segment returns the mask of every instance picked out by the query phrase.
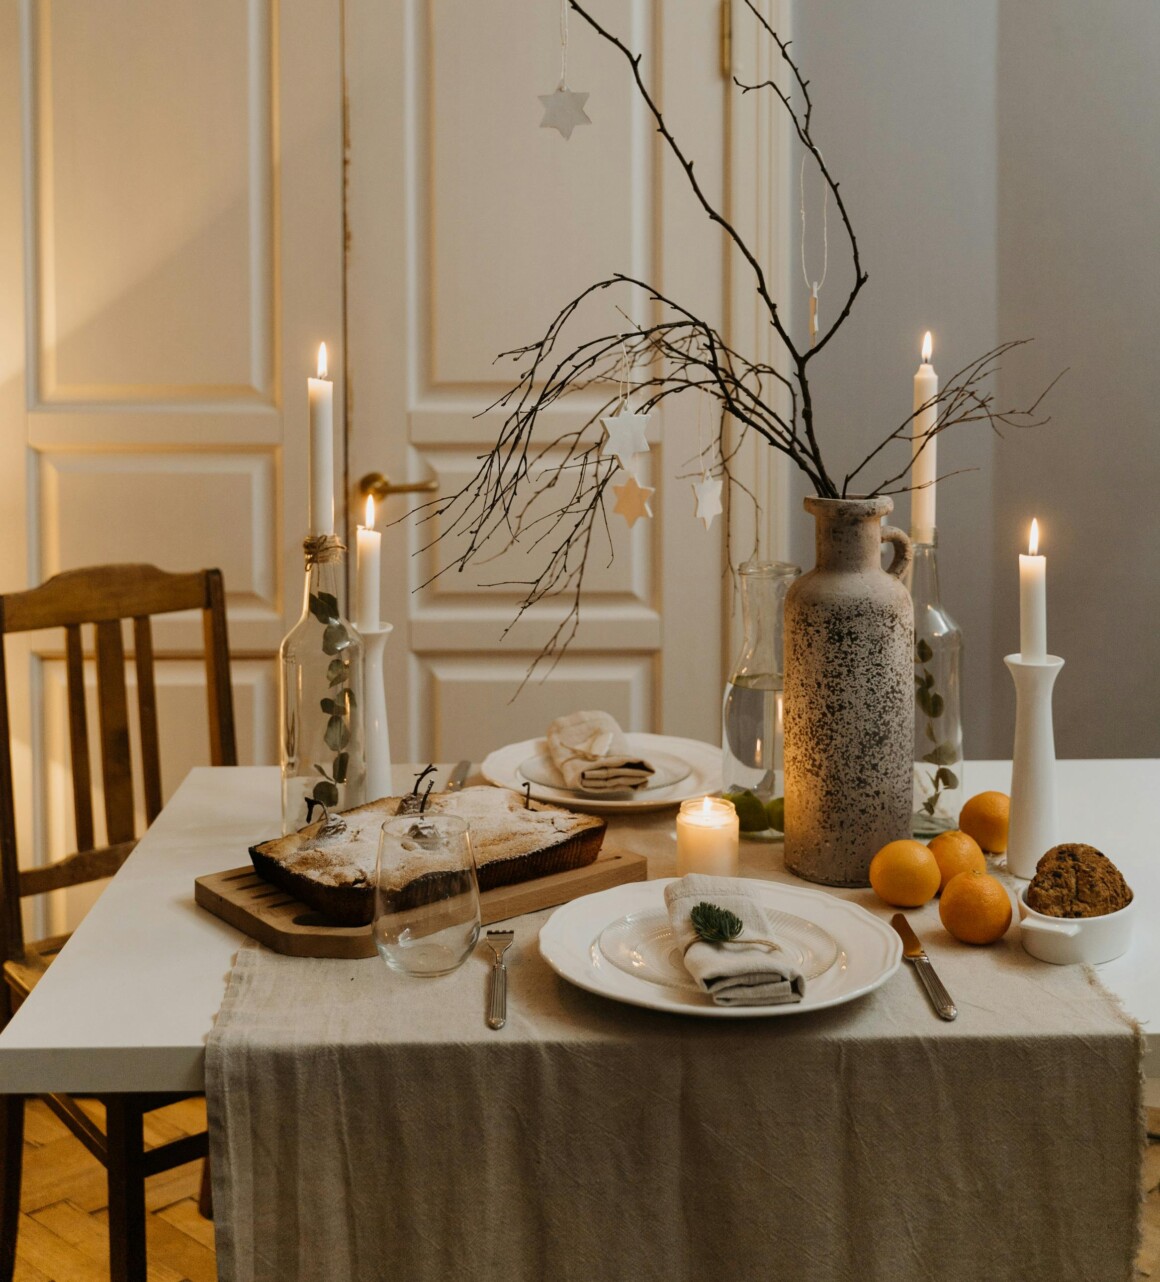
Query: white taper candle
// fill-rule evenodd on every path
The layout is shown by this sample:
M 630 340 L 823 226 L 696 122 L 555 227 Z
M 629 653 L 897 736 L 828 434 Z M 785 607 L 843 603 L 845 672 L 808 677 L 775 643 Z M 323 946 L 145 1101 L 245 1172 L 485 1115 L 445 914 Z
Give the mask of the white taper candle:
M 309 531 L 314 536 L 334 533 L 333 397 L 333 384 L 327 377 L 327 360 L 326 345 L 322 342 L 319 349 L 317 377 L 308 379 L 309 428 L 310 444 Z
M 1032 519 L 1028 554 L 1019 554 L 1020 593 L 1020 653 L 1024 661 L 1043 662 L 1047 655 L 1046 622 L 1046 557 L 1038 554 L 1038 522 Z
M 375 511 L 373 495 L 368 494 L 366 506 L 366 525 L 357 528 L 356 610 L 355 625 L 358 631 L 366 633 L 380 628 L 381 533 L 374 529 Z
M 925 335 L 922 348 L 922 363 L 914 377 L 913 394 L 912 447 L 913 461 L 911 477 L 911 537 L 914 542 L 931 543 L 934 539 L 936 519 L 936 489 L 937 437 L 927 435 L 937 422 L 938 408 L 934 402 L 939 390 L 938 376 L 931 363 L 932 338 L 929 330 Z

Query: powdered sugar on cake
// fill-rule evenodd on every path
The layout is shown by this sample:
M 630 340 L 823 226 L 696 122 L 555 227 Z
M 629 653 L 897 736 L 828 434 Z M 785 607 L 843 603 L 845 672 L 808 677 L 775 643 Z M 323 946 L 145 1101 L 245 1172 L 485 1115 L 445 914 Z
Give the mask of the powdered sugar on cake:
M 491 787 L 475 787 L 451 793 L 432 794 L 425 809 L 428 814 L 456 814 L 467 821 L 476 862 L 479 867 L 500 860 L 515 859 L 549 849 L 594 826 L 600 821 L 536 802 L 525 808 L 524 795 Z M 322 823 L 314 824 L 297 834 L 298 848 L 280 851 L 280 862 L 288 870 L 308 877 L 320 884 L 339 887 L 365 885 L 373 882 L 381 825 L 396 815 L 401 798 L 388 798 L 344 813 L 345 831 L 322 832 Z M 397 857 L 390 881 L 401 886 L 423 875 L 441 870 L 438 851 L 418 847 Z

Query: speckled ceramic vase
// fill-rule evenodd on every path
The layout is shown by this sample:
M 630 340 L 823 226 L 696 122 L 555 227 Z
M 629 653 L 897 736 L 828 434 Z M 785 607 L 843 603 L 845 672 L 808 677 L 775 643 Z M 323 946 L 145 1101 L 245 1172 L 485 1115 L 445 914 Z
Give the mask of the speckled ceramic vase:
M 844 500 L 809 497 L 804 502 L 816 523 L 816 566 L 792 584 L 785 601 L 785 855 L 787 868 L 810 881 L 841 886 L 867 885 L 870 859 L 886 842 L 911 836 L 914 696 L 913 615 L 910 595 L 900 578 L 911 560 L 911 545 L 905 533 L 880 522 L 894 508 L 890 497 Z M 893 543 L 894 556 L 887 570 L 881 564 L 881 543 Z

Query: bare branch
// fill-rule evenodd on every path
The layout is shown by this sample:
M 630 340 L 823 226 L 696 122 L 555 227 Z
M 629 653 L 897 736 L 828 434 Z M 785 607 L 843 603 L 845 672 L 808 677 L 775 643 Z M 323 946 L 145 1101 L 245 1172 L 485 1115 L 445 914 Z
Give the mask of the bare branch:
M 788 48 L 750 0 L 744 2 L 778 50 L 788 72 L 787 89 L 771 79 L 755 85 L 737 84 L 743 94 L 763 89 L 776 94 L 835 201 L 849 242 L 854 278 L 842 309 L 809 351 L 799 351 L 785 325 L 762 266 L 744 238 L 712 203 L 644 80 L 640 56 L 595 20 L 577 0 L 568 0 L 572 10 L 627 61 L 636 90 L 702 210 L 736 248 L 752 272 L 756 292 L 787 355 L 781 365 L 753 361 L 729 346 L 714 326 L 645 280 L 619 272 L 592 284 L 563 305 L 536 341 L 501 353 L 497 360 L 515 365 L 515 382 L 482 412 L 504 415 L 493 445 L 478 457 L 474 473 L 455 494 L 423 504 L 416 513 L 432 527 L 424 552 L 454 540 L 454 555 L 434 570 L 424 586 L 452 571 L 491 564 L 516 551 L 531 568 L 526 578 L 497 577 L 491 585 L 519 589 L 519 604 L 504 636 L 527 613 L 559 596 L 566 606 L 526 673 L 525 682 L 546 663 L 550 672 L 577 633 L 586 575 L 596 556 L 613 556 L 614 542 L 605 505 L 608 489 L 619 473 L 619 461 L 603 453 L 603 418 L 617 410 L 624 384 L 639 412 L 650 412 L 685 394 L 708 397 L 718 414 L 710 444 L 697 443 L 700 467 L 725 481 L 727 505 L 742 493 L 757 506 L 753 492 L 738 473 L 741 451 L 752 432 L 803 470 L 819 495 L 840 498 L 893 441 L 909 440 L 915 415 L 910 415 L 845 476 L 840 490 L 825 467 L 816 424 L 808 366 L 843 325 L 868 278 L 841 190 L 813 136 L 810 86 Z M 923 410 L 936 409 L 936 418 L 917 452 L 948 427 L 985 420 L 995 431 L 1034 424 L 1042 396 L 1025 409 L 998 410 L 986 385 L 1000 358 L 1019 344 L 1006 342 L 963 368 Z M 619 318 L 614 328 L 595 337 L 572 338 L 578 316 L 604 297 L 611 298 Z M 585 410 L 569 421 L 558 417 L 567 397 L 585 392 Z M 626 289 L 645 306 L 648 320 L 634 320 L 618 295 Z M 911 467 L 910 449 L 905 467 L 872 493 L 892 493 Z M 735 441 L 725 445 L 729 420 L 738 425 Z
M 695 175 L 693 162 L 688 159 L 670 131 L 661 112 L 644 81 L 640 69 L 641 55 L 634 53 L 618 38 L 603 27 L 575 0 L 569 0 L 570 7 L 588 23 L 598 35 L 618 49 L 628 62 L 639 94 L 655 121 L 659 132 L 685 173 L 693 193 L 710 219 L 719 225 L 736 246 L 752 270 L 755 278 L 757 291 L 768 311 L 772 324 L 790 353 L 796 356 L 796 347 L 781 320 L 778 306 L 770 294 L 763 269 L 756 256 L 733 226 L 708 199 Z

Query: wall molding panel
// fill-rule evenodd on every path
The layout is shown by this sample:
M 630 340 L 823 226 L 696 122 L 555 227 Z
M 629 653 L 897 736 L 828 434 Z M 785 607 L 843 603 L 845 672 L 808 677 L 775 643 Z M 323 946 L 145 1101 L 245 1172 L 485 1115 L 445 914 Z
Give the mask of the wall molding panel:
M 23 109 L 25 138 L 26 296 L 29 395 L 32 407 L 80 406 L 128 409 L 206 404 L 239 408 L 275 404 L 278 372 L 277 169 L 272 0 L 201 0 L 198 6 L 82 5 L 25 0 Z M 156 110 L 140 111 L 142 101 L 159 104 Z

